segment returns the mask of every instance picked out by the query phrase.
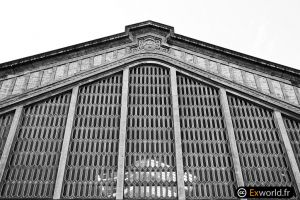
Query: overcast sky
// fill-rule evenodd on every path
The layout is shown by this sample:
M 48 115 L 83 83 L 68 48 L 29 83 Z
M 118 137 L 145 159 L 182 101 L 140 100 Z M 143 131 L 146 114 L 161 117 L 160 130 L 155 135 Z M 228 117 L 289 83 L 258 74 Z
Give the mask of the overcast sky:
M 197 0 L 185 0 L 181 1 L 171 0 L 115 0 L 99 1 L 87 0 L 83 1 L 69 0 L 19 0 L 1 0 L 0 5 L 0 63 L 17 59 L 87 41 L 123 32 L 125 25 L 151 20 L 166 24 L 174 27 L 176 33 L 250 55 L 295 68 L 300 69 L 300 0 L 284 0 L 280 1 L 274 0 L 209 0 L 205 1 Z

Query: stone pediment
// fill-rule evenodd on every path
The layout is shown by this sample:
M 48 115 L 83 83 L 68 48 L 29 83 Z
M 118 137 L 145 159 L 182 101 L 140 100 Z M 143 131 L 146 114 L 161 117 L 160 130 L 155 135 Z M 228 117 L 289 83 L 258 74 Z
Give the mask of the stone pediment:
M 0 65 L 0 72 L 7 73 L 0 81 L 0 108 L 18 100 L 22 100 L 44 91 L 51 91 L 54 87 L 58 88 L 90 76 L 109 70 L 127 65 L 131 62 L 137 62 L 142 59 L 154 59 L 171 64 L 188 73 L 199 75 L 206 79 L 210 79 L 221 84 L 232 88 L 243 93 L 251 94 L 256 97 L 258 96 L 275 104 L 282 103 L 281 105 L 295 111 L 299 111 L 300 97 L 300 87 L 296 84 L 299 77 L 296 70 L 291 68 L 281 67 L 273 63 L 268 63 L 258 59 L 252 68 L 248 67 L 250 56 L 236 59 L 237 55 L 228 56 L 224 50 L 223 52 L 217 47 L 213 51 L 218 51 L 219 55 L 213 56 L 203 50 L 203 46 L 197 46 L 192 49 L 189 46 L 192 41 L 185 41 L 187 48 L 183 48 L 181 43 L 174 44 L 177 38 L 182 36 L 174 34 L 173 28 L 150 21 L 126 27 L 125 33 L 109 37 L 99 41 L 90 42 L 73 47 L 73 51 L 79 51 L 79 49 L 90 48 L 89 46 L 100 46 L 104 42 L 108 48 L 91 52 L 79 54 L 70 58 L 67 56 L 62 56 L 48 64 L 43 64 L 43 60 L 49 60 L 50 55 L 45 54 L 41 57 L 36 56 L 26 59 L 14 61 Z M 106 43 L 111 44 L 123 37 L 127 37 L 131 40 L 125 44 L 119 43 L 112 48 Z M 269 67 L 269 73 L 265 73 L 261 70 L 256 70 L 258 63 L 262 69 Z M 67 54 L 70 49 L 65 48 L 61 54 Z M 54 58 L 59 56 L 59 52 L 52 52 Z M 15 68 L 14 74 L 7 68 Z M 244 64 L 239 64 L 241 59 L 244 59 Z M 281 74 L 281 76 L 273 76 L 269 74 Z M 31 67 L 24 67 L 30 63 Z M 211 44 L 210 48 L 215 47 Z M 285 74 L 281 72 L 285 70 Z

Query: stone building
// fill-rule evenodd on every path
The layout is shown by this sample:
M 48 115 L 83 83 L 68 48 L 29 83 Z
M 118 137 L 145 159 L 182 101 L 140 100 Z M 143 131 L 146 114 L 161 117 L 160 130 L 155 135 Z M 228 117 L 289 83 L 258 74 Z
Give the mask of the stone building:
M 5 199 L 35 198 L 40 199 L 181 199 L 237 199 L 235 192 L 239 186 L 292 186 L 297 194 L 292 198 L 299 199 L 300 181 L 300 71 L 298 70 L 176 34 L 173 27 L 150 21 L 126 26 L 125 32 L 72 46 L 0 64 L 0 198 Z

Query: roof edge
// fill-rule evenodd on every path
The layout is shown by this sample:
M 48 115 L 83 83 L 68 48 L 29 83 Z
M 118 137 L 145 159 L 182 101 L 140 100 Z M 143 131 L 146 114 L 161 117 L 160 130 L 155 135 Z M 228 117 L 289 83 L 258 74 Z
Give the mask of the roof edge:
M 269 67 L 275 70 L 279 70 L 294 74 L 300 76 L 300 70 L 287 66 L 270 61 L 266 60 L 256 57 L 239 52 L 222 47 L 208 43 L 198 40 L 174 33 L 174 34 L 170 36 L 175 39 L 180 40 L 185 42 L 203 47 L 212 50 L 224 53 L 231 56 L 235 56 L 237 58 L 241 58 L 245 60 Z
M 178 34 L 174 33 L 174 27 L 156 22 L 149 20 L 142 22 L 133 24 L 125 26 L 125 32 L 120 33 L 105 37 L 85 42 L 69 46 L 46 52 L 14 60 L 6 62 L 0 64 L 0 69 L 3 69 L 18 66 L 16 65 L 26 64 L 30 62 L 38 61 L 38 60 L 55 56 L 89 47 L 107 42 L 118 39 L 126 38 L 126 37 L 130 38 L 130 32 L 136 29 L 151 26 L 168 31 L 169 33 L 168 40 L 172 39 L 176 39 L 185 42 L 208 49 L 216 51 L 221 53 L 239 58 L 262 65 L 269 67 L 270 69 L 277 70 L 296 75 L 300 77 L 300 70 L 280 64 L 269 61 L 259 58 L 218 46 L 195 39 L 191 38 Z
M 124 32 L 113 35 L 85 42 L 69 46 L 57 49 L 42 53 L 22 58 L 6 62 L 0 64 L 0 69 L 2 69 L 10 67 L 14 67 L 18 65 L 25 64 L 30 62 L 37 61 L 44 58 L 48 58 L 54 56 L 61 55 L 61 54 L 70 52 L 83 49 L 84 48 L 107 42 L 117 39 L 126 38 L 128 35 Z
M 150 20 L 149 20 L 142 22 L 129 25 L 125 26 L 125 32 L 128 33 L 135 29 L 142 28 L 147 26 L 151 26 L 165 30 L 170 32 L 171 35 L 175 34 L 174 33 L 174 27 L 160 23 Z

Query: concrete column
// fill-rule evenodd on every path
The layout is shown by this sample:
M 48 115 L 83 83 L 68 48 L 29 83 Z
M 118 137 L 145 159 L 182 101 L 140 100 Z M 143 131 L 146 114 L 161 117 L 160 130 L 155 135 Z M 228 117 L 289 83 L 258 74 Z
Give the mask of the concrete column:
M 77 99 L 79 87 L 77 86 L 73 88 L 72 93 L 67 119 L 64 137 L 62 147 L 61 153 L 58 170 L 55 185 L 53 199 L 60 199 L 64 174 L 65 170 L 66 163 L 67 161 L 68 149 L 71 136 L 73 124 L 75 113 Z
M 125 166 L 125 154 L 126 148 L 125 150 L 126 140 L 126 134 L 127 120 L 128 102 L 128 98 L 129 74 L 129 70 L 130 69 L 126 68 L 123 70 L 122 83 L 122 87 L 121 108 L 120 128 L 119 143 L 118 164 L 117 179 L 116 200 L 122 200 L 123 198 L 124 192 L 124 184 L 125 174 L 124 170 Z
M 23 106 L 21 106 L 16 108 L 15 112 L 10 129 L 7 137 L 6 141 L 1 158 L 0 163 L 0 180 L 1 182 L 2 178 L 5 168 L 9 155 L 14 138 L 17 131 L 18 125 L 19 125 L 22 112 Z
M 176 169 L 178 193 L 178 200 L 185 200 L 185 196 L 184 177 L 183 163 L 182 146 L 180 128 L 179 112 L 178 97 L 177 86 L 176 69 L 172 67 L 170 69 L 171 86 L 172 102 L 173 113 L 174 131 L 175 147 L 176 165 Z
M 295 156 L 286 130 L 282 117 L 281 113 L 278 111 L 274 111 L 274 117 L 277 124 L 278 129 L 282 137 L 283 142 L 285 147 L 290 164 L 292 169 L 293 175 L 294 175 L 298 191 L 300 191 L 300 173 Z
M 225 89 L 221 88 L 220 89 L 220 95 L 221 105 L 223 113 L 223 116 L 225 121 L 225 125 L 229 139 L 230 148 L 232 156 L 234 166 L 235 174 L 237 182 L 238 187 L 240 187 L 244 186 L 244 181 L 243 179 L 241 166 L 239 157 L 238 152 L 238 150 L 235 137 L 232 121 L 226 92 Z

